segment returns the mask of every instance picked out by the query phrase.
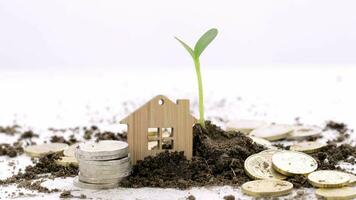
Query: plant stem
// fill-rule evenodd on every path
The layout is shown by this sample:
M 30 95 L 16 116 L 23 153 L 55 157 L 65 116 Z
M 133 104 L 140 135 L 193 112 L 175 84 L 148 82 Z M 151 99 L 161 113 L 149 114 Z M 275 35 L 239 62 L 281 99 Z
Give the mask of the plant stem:
M 199 98 L 199 104 L 200 122 L 201 126 L 205 128 L 204 110 L 204 106 L 203 91 L 202 79 L 200 69 L 200 63 L 199 58 L 195 58 L 194 61 L 197 77 L 198 82 Z

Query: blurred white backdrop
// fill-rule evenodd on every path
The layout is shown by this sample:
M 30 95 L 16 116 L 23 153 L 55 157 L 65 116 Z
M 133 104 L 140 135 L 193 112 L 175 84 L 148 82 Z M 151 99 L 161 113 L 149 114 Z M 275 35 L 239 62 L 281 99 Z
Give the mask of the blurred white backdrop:
M 192 45 L 203 32 L 212 27 L 220 29 L 220 34 L 203 55 L 203 66 L 229 66 L 238 67 L 254 65 L 262 66 L 266 65 L 303 64 L 356 64 L 356 0 L 274 0 L 270 1 L 262 0 L 241 1 L 237 0 L 216 1 L 208 0 L 181 0 L 177 1 L 155 0 L 146 1 L 132 0 L 128 1 L 118 0 L 0 0 L 0 69 L 9 68 L 37 68 L 79 67 L 114 67 L 124 69 L 131 67 L 170 67 L 192 65 L 190 58 L 173 37 L 178 36 Z

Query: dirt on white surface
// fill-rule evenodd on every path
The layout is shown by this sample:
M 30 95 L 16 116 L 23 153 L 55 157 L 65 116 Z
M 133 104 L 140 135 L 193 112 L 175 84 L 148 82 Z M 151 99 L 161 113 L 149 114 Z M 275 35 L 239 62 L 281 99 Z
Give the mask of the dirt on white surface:
M 89 69 L 85 72 L 67 69 L 55 71 L 33 71 L 29 70 L 15 71 L 8 70 L 0 72 L 0 90 L 2 94 L 0 100 L 0 125 L 10 125 L 14 123 L 21 125 L 24 129 L 31 129 L 40 135 L 33 140 L 39 143 L 48 141 L 53 134 L 63 135 L 68 138 L 70 133 L 53 133 L 48 131 L 49 127 L 62 128 L 96 125 L 105 130 L 122 131 L 127 127 L 118 124 L 119 120 L 157 94 L 163 94 L 174 100 L 180 98 L 190 98 L 192 113 L 197 117 L 197 89 L 194 69 L 186 67 L 180 71 L 172 71 L 165 68 L 159 68 L 152 70 L 130 71 L 102 71 L 98 69 Z M 205 92 L 205 110 L 207 118 L 224 127 L 229 120 L 238 119 L 255 119 L 281 123 L 295 123 L 295 118 L 299 117 L 302 123 L 324 126 L 326 120 L 332 120 L 344 122 L 351 128 L 355 128 L 356 113 L 352 109 L 356 100 L 356 96 L 354 92 L 356 67 L 333 67 L 319 66 L 283 67 L 278 67 L 222 69 L 203 69 L 203 77 Z M 51 189 L 70 190 L 74 196 L 86 195 L 89 199 L 184 199 L 190 195 L 194 196 L 198 199 L 222 199 L 227 195 L 233 195 L 238 199 L 250 199 L 250 197 L 243 195 L 239 188 L 230 186 L 218 187 L 193 188 L 185 190 L 149 188 L 134 189 L 120 188 L 102 191 L 85 190 L 74 187 L 72 183 L 72 178 L 58 178 L 45 181 L 42 185 Z M 14 193 L 13 197 L 17 199 L 58 199 L 61 192 L 48 194 L 40 193 L 18 188 L 14 185 L 0 186 L 0 199 L 8 199 L 10 194 Z M 0 178 L 4 179 L 24 168 L 32 163 L 29 157 L 24 154 L 14 158 L 0 156 Z M 283 198 L 290 199 L 316 199 L 313 189 L 300 189 Z M 18 136 L 11 136 L 0 134 L 0 143 L 11 143 L 16 141 Z M 335 134 L 327 131 L 321 141 L 334 139 Z M 354 132 L 346 142 L 355 145 L 356 137 Z M 339 163 L 344 167 L 355 173 L 355 166 L 351 166 L 345 163 Z M 16 163 L 10 167 L 9 163 Z

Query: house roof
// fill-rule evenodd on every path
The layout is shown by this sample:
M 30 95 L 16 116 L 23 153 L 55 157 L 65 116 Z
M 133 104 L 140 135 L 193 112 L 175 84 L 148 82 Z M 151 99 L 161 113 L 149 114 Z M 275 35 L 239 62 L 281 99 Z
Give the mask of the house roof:
M 142 108 L 148 106 L 148 104 L 152 102 L 152 101 L 156 101 L 163 100 L 165 104 L 167 103 L 172 104 L 178 106 L 178 105 L 165 96 L 163 95 L 158 95 L 156 96 L 140 107 L 138 108 L 127 116 L 120 121 L 121 124 L 127 124 L 128 122 L 128 118 L 134 114 L 135 113 L 140 111 L 141 109 Z M 193 116 L 193 115 L 189 114 L 193 119 L 195 124 L 196 123 L 199 121 Z M 177 102 L 181 101 L 178 98 Z

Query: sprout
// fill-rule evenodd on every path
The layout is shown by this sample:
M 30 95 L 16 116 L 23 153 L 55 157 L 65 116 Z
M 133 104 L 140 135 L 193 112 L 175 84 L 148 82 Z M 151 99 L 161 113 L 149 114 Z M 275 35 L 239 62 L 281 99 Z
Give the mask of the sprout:
M 184 48 L 186 49 L 193 59 L 196 71 L 198 83 L 199 97 L 199 107 L 200 119 L 200 123 L 204 128 L 205 126 L 204 111 L 203 90 L 202 79 L 200 69 L 200 62 L 199 58 L 202 53 L 206 48 L 214 39 L 217 35 L 218 34 L 218 30 L 214 28 L 209 30 L 204 34 L 203 34 L 197 42 L 194 48 L 194 50 L 181 40 L 179 38 L 175 37 L 175 39 L 179 41 Z

